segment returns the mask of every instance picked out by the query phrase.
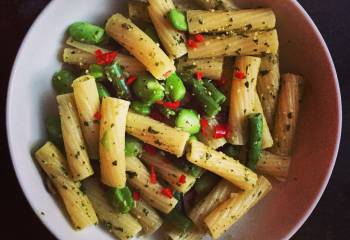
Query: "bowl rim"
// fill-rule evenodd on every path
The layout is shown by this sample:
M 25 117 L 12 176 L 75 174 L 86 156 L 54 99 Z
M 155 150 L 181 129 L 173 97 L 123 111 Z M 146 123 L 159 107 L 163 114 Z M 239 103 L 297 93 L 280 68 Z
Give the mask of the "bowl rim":
M 332 81 L 335 86 L 337 111 L 338 119 L 336 136 L 336 140 L 332 157 L 328 170 L 322 181 L 317 194 L 312 200 L 312 202 L 307 210 L 304 214 L 295 224 L 290 230 L 289 233 L 282 239 L 290 239 L 301 227 L 309 217 L 317 205 L 327 186 L 334 168 L 339 150 L 340 140 L 341 140 L 342 118 L 342 105 L 340 88 L 335 65 L 327 45 L 322 35 L 310 16 L 297 0 L 289 0 L 289 2 L 295 6 L 302 14 L 312 29 L 313 34 L 315 34 L 325 52 L 330 68 L 332 77 L 334 81 Z M 12 164 L 18 182 L 24 195 L 34 214 L 35 212 L 33 205 L 33 199 L 28 191 L 23 186 L 23 181 L 19 170 L 14 159 L 15 145 L 11 140 L 11 132 L 10 127 L 11 123 L 10 118 L 11 105 L 14 93 L 13 88 L 15 73 L 18 68 L 18 57 L 22 54 L 25 45 L 37 25 L 44 16 L 48 9 L 52 8 L 57 1 L 58 0 L 53 0 L 44 7 L 29 28 L 24 37 L 14 60 L 8 84 L 6 100 L 6 129 L 8 145 Z M 59 237 L 61 235 L 59 230 L 50 225 L 42 218 L 38 217 L 42 223 L 55 237 Z

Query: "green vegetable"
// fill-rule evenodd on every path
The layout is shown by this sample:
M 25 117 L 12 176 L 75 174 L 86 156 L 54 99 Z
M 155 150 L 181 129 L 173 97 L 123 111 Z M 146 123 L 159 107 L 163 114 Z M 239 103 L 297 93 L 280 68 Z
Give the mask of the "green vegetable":
M 226 96 L 220 91 L 216 88 L 216 87 L 211 81 L 207 80 L 203 80 L 203 83 L 206 88 L 210 93 L 210 95 L 214 100 L 214 101 L 220 105 L 224 103 L 226 100 Z
M 195 135 L 191 135 L 189 139 L 189 141 L 195 140 L 198 141 L 198 139 Z
M 61 125 L 60 118 L 57 116 L 51 116 L 47 118 L 46 118 L 45 122 L 46 128 L 48 135 L 48 139 L 54 143 L 59 146 L 63 146 L 63 138 L 61 129 Z
M 172 160 L 173 163 L 182 170 L 196 178 L 198 178 L 203 174 L 205 170 L 201 168 L 196 165 L 195 165 L 188 161 L 184 158 L 176 158 Z M 172 156 L 169 155 L 170 159 Z
M 147 103 L 145 103 L 138 101 L 133 101 L 130 106 L 132 110 L 136 113 L 143 115 L 149 115 L 151 111 L 151 104 Z
M 256 113 L 258 114 L 252 114 L 248 116 L 249 126 L 249 132 L 250 136 L 249 141 L 249 145 L 248 158 L 247 167 L 254 171 L 256 169 L 256 165 L 259 161 L 262 147 L 262 142 L 263 122 L 263 118 L 261 113 Z
M 104 71 L 104 70 L 103 66 L 97 64 L 93 64 L 89 66 L 89 71 L 88 69 L 89 74 L 95 78 L 97 80 L 98 80 L 104 77 L 105 76 Z
M 152 24 L 149 24 L 145 27 L 144 32 L 156 43 L 160 43 L 160 40 L 154 27 Z
M 176 209 L 180 211 L 181 213 L 185 213 L 185 209 L 183 199 L 183 193 L 175 191 L 174 194 L 174 199 L 175 197 L 178 201 L 177 206 L 176 204 Z
M 133 85 L 133 89 L 136 96 L 144 102 L 153 103 L 163 99 L 164 97 L 164 87 L 159 83 L 157 79 L 148 74 L 144 74 L 146 75 L 139 75 Z
M 116 91 L 117 97 L 122 99 L 129 100 L 131 99 L 131 95 L 128 87 L 125 80 L 126 77 L 121 66 L 116 62 L 113 63 L 105 67 L 105 72 L 108 80 L 112 82 L 114 87 Z
M 167 215 L 166 216 L 166 221 L 170 224 L 172 225 L 180 231 L 183 232 L 190 230 L 193 225 L 192 221 L 186 216 L 179 211 L 179 210 L 175 208 Z
M 201 105 L 204 111 L 208 117 L 212 117 L 214 116 L 221 111 L 221 107 L 219 105 L 210 95 L 208 91 L 203 84 L 202 81 L 199 81 L 193 77 L 192 73 L 186 73 L 181 73 L 180 76 L 184 83 L 190 87 L 192 92 L 194 96 L 198 101 Z
M 176 114 L 177 113 L 173 110 L 165 107 L 161 105 L 157 105 L 157 108 L 162 115 L 168 119 L 169 119 L 175 116 Z
M 170 97 L 172 101 L 179 101 L 183 99 L 186 93 L 186 89 L 182 81 L 175 72 L 166 79 L 165 84 L 165 91 L 166 95 Z
M 132 195 L 132 193 L 128 187 L 127 186 L 123 188 L 110 188 L 109 192 L 108 193 L 110 200 L 113 206 L 118 209 L 121 213 L 128 213 L 134 206 L 134 201 Z
M 60 94 L 64 94 L 73 92 L 72 84 L 76 77 L 72 72 L 68 70 L 62 69 L 54 74 L 52 80 L 53 86 L 57 93 Z
M 187 31 L 188 29 L 187 21 L 186 18 L 185 14 L 180 11 L 176 9 L 172 9 L 168 14 L 169 19 L 175 29 L 182 31 Z
M 194 110 L 188 109 L 181 109 L 178 114 L 177 119 L 176 117 L 175 123 L 176 127 L 177 127 L 191 134 L 195 134 L 199 132 L 201 128 L 200 122 L 200 118 L 198 112 L 197 114 Z
M 111 96 L 109 92 L 103 84 L 99 82 L 96 82 L 96 84 L 98 92 L 100 99 L 102 99 L 102 98 Z
M 143 146 L 142 142 L 135 138 L 131 136 L 127 135 L 126 134 L 125 141 L 125 155 L 128 156 L 137 156 L 141 155 L 143 147 Z
M 77 22 L 70 25 L 68 30 L 70 35 L 74 40 L 85 43 L 92 44 L 98 44 L 102 42 L 105 39 L 106 35 L 104 29 L 98 26 L 89 23 L 83 22 Z
M 217 183 L 220 178 L 216 175 L 212 173 L 207 171 L 197 180 L 194 186 L 194 188 L 198 196 L 202 197 L 208 194 Z
M 233 158 L 237 158 L 240 152 L 240 151 L 237 146 L 231 145 L 232 144 L 227 144 L 222 148 L 222 152 L 226 154 L 228 156 Z

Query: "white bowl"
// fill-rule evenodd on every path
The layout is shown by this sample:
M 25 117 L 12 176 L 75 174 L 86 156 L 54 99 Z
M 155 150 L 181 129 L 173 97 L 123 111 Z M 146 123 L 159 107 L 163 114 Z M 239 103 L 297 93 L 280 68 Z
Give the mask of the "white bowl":
M 281 62 L 282 72 L 290 71 L 303 74 L 306 79 L 305 97 L 302 106 L 290 176 L 286 183 L 274 185 L 273 191 L 226 234 L 227 239 L 256 239 L 289 239 L 304 222 L 313 210 L 324 190 L 333 168 L 339 144 L 341 124 L 341 102 L 336 72 L 329 52 L 317 28 L 302 7 L 295 0 L 239 0 L 246 6 L 268 6 L 274 9 L 278 20 L 278 28 L 281 45 Z M 105 0 L 53 0 L 39 16 L 28 33 L 19 51 L 13 68 L 8 90 L 7 105 L 7 122 L 8 140 L 14 167 L 21 186 L 35 213 L 57 238 L 74 240 L 85 239 L 114 239 L 111 235 L 97 227 L 93 227 L 77 232 L 72 229 L 67 217 L 53 197 L 45 189 L 40 173 L 31 156 L 31 150 L 44 140 L 45 133 L 43 118 L 53 112 L 57 112 L 54 93 L 51 86 L 51 76 L 61 65 L 59 55 L 67 26 L 74 21 L 82 20 L 102 24 L 111 13 L 124 11 L 122 5 L 127 1 Z

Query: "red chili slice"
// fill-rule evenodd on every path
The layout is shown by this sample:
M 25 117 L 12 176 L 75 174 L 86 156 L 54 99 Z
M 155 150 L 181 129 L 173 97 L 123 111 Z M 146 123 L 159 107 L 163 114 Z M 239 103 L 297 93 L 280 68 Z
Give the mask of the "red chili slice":
M 236 77 L 234 78 L 240 79 L 244 79 L 245 77 L 245 75 L 243 71 L 235 71 L 234 76 Z
M 197 80 L 202 80 L 204 74 L 202 73 L 204 72 L 195 72 L 195 77 L 196 75 Z
M 213 136 L 215 139 L 222 138 L 226 136 L 228 132 L 227 125 L 223 124 L 219 124 L 215 126 Z
M 186 176 L 185 175 L 181 175 L 179 178 L 178 182 L 181 184 L 185 184 L 186 182 Z
M 200 121 L 201 127 L 201 131 L 204 136 L 207 136 L 207 131 L 208 125 L 209 127 L 208 120 L 205 118 L 201 118 Z
M 167 187 L 166 187 L 161 190 L 161 194 L 171 199 L 173 197 L 173 193 L 171 189 Z
M 157 183 L 157 177 L 156 173 L 155 168 L 152 164 L 150 167 L 150 183 L 155 184 Z
M 194 37 L 195 41 L 198 42 L 202 42 L 206 39 L 205 38 L 202 34 L 196 34 Z
M 94 120 L 96 120 L 100 121 L 101 119 L 101 115 L 100 111 L 98 111 L 94 114 L 93 118 L 94 116 Z
M 143 149 L 143 150 L 151 155 L 155 155 L 157 150 L 156 149 L 156 148 L 151 145 L 147 144 L 144 144 Z
M 99 49 L 95 51 L 95 54 L 98 66 L 99 65 L 103 65 L 112 63 L 117 56 L 117 52 L 115 51 L 103 53 L 101 49 Z
M 140 199 L 140 193 L 137 191 L 133 191 L 133 198 L 135 201 L 139 201 Z
M 127 82 L 126 80 L 127 85 L 132 85 L 135 81 L 137 78 L 136 76 L 130 76 L 127 80 Z
M 187 42 L 188 47 L 193 48 L 197 48 L 198 47 L 197 43 L 193 40 L 191 39 L 190 38 Z

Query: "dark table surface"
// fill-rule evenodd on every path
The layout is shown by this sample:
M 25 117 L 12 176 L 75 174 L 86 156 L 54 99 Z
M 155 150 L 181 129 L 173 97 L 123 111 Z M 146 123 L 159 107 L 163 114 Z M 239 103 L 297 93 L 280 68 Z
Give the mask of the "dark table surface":
M 326 190 L 320 201 L 310 217 L 292 239 L 300 240 L 324 240 L 335 240 L 350 239 L 350 158 L 350 138 L 350 126 L 346 124 L 350 119 L 350 109 L 346 106 L 350 99 L 350 61 L 347 60 L 350 55 L 350 33 L 349 29 L 350 19 L 350 4 L 348 0 L 298 0 L 311 16 L 320 30 L 328 45 L 337 69 L 341 89 L 343 105 L 343 124 L 342 139 L 338 157 L 333 174 Z M 10 71 L 18 49 L 26 32 L 36 17 L 50 0 L 0 0 L 0 24 L 1 34 L 0 41 L 4 55 L 0 59 L 0 86 L 1 111 L 3 115 L 3 124 L 1 124 L 1 140 L 0 149 L 2 158 L 0 178 L 4 189 L 0 198 L 3 218 L 1 229 L 1 236 L 12 236 L 7 239 L 18 239 L 24 236 L 28 239 L 55 239 L 34 214 L 27 202 L 18 184 L 10 159 L 6 137 L 5 112 L 6 92 Z

